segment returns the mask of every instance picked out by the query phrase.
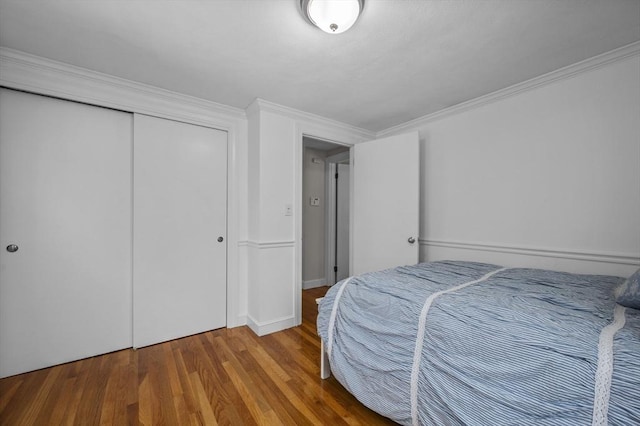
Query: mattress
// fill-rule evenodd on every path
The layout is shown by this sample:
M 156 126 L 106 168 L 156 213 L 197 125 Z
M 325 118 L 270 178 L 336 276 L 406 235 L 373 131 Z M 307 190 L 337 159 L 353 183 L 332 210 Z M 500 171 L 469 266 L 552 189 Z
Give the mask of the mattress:
M 318 332 L 328 353 L 332 373 L 341 384 L 369 408 L 401 424 L 430 425 L 578 425 L 598 424 L 627 425 L 640 424 L 640 311 L 616 305 L 614 292 L 625 280 L 619 277 L 575 274 L 534 269 L 508 268 L 483 263 L 444 261 L 395 268 L 349 278 L 338 283 L 329 290 L 319 305 Z

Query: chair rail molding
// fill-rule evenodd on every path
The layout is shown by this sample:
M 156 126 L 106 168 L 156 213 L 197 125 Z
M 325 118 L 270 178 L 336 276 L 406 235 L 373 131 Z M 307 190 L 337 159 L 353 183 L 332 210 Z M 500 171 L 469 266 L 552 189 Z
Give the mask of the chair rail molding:
M 295 241 L 291 240 L 275 241 L 253 241 L 249 240 L 238 243 L 248 247 L 259 249 L 265 249 L 282 248 L 295 247 Z
M 577 273 L 628 276 L 640 267 L 640 253 L 617 253 L 594 251 L 520 246 L 490 243 L 469 242 L 446 240 L 420 239 L 419 243 L 421 248 L 421 261 L 441 260 L 448 258 L 475 260 L 483 262 L 504 264 L 508 266 L 564 270 Z

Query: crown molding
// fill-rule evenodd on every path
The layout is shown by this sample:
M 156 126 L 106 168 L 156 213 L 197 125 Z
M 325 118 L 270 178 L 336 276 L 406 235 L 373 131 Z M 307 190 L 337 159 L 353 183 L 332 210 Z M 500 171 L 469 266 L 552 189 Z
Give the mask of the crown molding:
M 244 110 L 117 77 L 10 49 L 0 46 L 0 85 L 10 88 L 126 111 L 151 115 L 213 126 L 227 130 L 229 123 L 247 119 Z
M 319 127 L 330 128 L 336 131 L 342 132 L 351 136 L 366 140 L 375 139 L 376 133 L 368 130 L 347 124 L 342 122 L 292 108 L 271 102 L 257 97 L 246 109 L 247 116 L 251 116 L 260 112 L 271 112 L 276 114 L 285 116 L 297 121 L 301 121 Z
M 640 40 L 627 45 L 542 75 L 531 79 L 459 104 L 441 110 L 409 121 L 404 123 L 381 131 L 376 134 L 377 138 L 410 130 L 437 120 L 488 104 L 565 79 L 605 66 L 611 63 L 624 60 L 631 57 L 640 55 Z
M 316 126 L 332 128 L 363 140 L 373 139 L 412 129 L 447 116 L 456 114 L 515 95 L 640 54 L 640 41 L 622 47 L 534 78 L 381 131 L 375 132 L 257 98 L 244 110 L 132 81 L 6 48 L 0 46 L 0 85 L 11 88 L 123 110 L 192 122 L 226 129 L 225 120 L 246 120 L 248 116 L 262 111 L 275 113 Z

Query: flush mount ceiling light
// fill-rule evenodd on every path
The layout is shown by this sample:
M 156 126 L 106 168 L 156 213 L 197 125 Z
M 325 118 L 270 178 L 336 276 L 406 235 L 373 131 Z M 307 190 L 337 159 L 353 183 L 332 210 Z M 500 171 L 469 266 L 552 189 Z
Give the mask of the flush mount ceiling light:
M 332 34 L 338 34 L 347 30 L 355 23 L 363 9 L 364 5 L 364 0 L 301 0 L 301 7 L 303 15 L 313 24 L 325 32 Z

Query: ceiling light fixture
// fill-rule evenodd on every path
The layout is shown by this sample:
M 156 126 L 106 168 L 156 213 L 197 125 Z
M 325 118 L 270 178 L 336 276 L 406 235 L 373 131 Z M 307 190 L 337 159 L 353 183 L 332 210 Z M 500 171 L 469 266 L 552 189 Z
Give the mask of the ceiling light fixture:
M 355 23 L 362 11 L 364 6 L 364 0 L 301 0 L 301 8 L 304 16 L 313 24 L 325 32 L 332 34 L 339 34 L 349 29 Z

